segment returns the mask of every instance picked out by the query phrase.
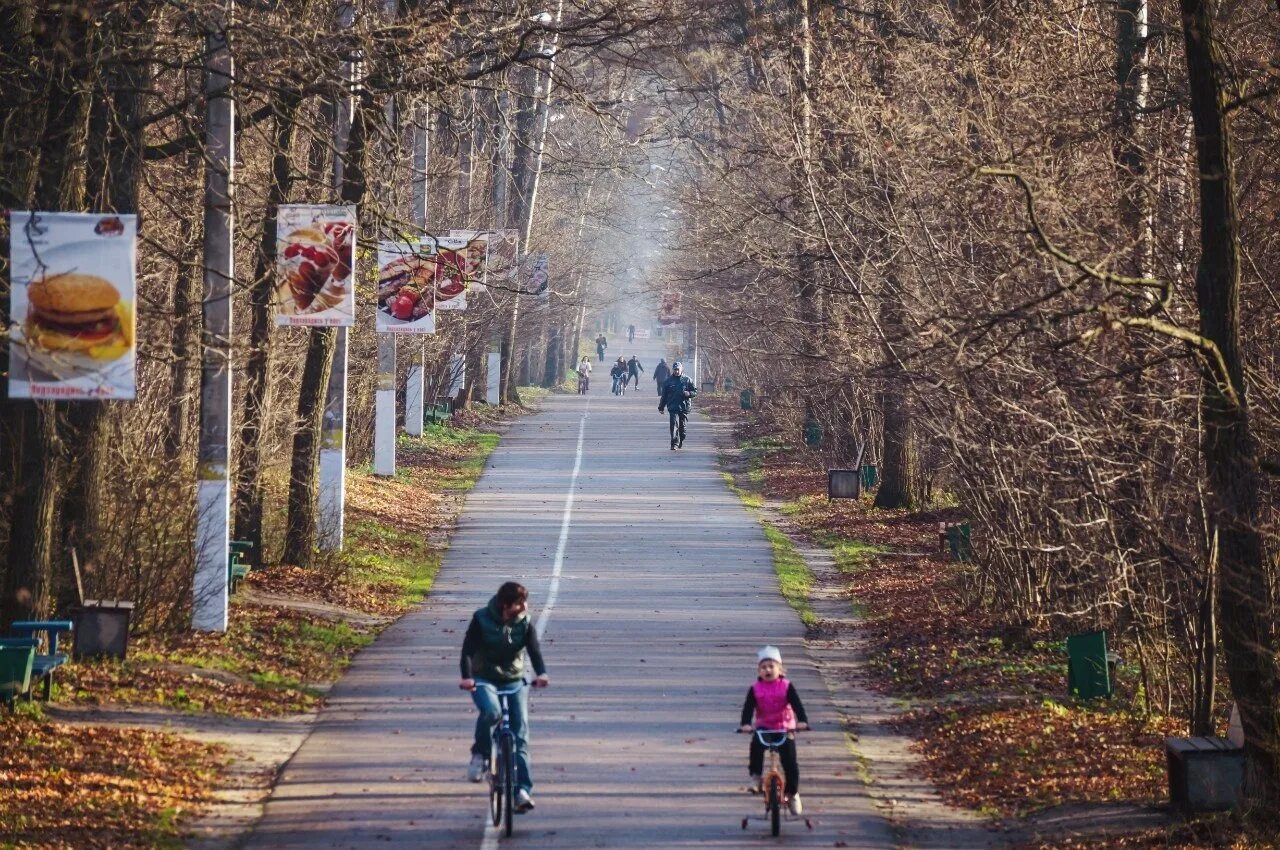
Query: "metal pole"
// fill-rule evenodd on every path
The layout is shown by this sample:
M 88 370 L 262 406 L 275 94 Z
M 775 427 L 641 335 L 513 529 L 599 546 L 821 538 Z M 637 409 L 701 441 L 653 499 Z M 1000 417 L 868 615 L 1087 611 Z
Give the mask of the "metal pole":
M 226 41 L 226 27 L 234 17 L 234 0 L 227 0 L 222 8 L 214 7 L 212 26 L 207 35 L 206 84 L 206 184 L 204 210 L 204 278 L 200 431 L 199 437 L 196 546 L 192 627 L 197 630 L 225 632 L 227 627 L 230 502 L 228 446 L 231 424 L 231 294 L 234 271 L 234 104 L 231 87 L 234 71 L 233 58 Z
M 411 222 L 425 231 L 428 185 L 427 171 L 429 163 L 430 108 L 425 104 L 420 103 L 413 128 L 413 161 Z M 405 432 L 413 436 L 420 436 L 423 432 L 424 398 L 424 383 L 426 359 L 425 341 L 419 341 L 415 364 L 409 368 L 405 393 Z

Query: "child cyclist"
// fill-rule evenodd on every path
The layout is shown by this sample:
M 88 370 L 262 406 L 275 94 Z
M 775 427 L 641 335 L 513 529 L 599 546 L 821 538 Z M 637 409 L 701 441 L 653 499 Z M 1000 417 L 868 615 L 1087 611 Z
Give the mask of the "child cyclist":
M 793 684 L 786 679 L 780 652 L 775 646 L 767 645 L 758 651 L 757 680 L 748 691 L 742 710 L 740 732 L 754 733 L 755 729 L 787 732 L 787 738 L 778 751 L 785 778 L 785 792 L 790 812 L 797 817 L 803 813 L 802 803 L 798 792 L 799 774 L 794 731 L 809 729 L 804 707 Z M 752 782 L 752 791 L 761 791 L 764 754 L 764 747 L 756 735 L 752 733 L 749 755 L 749 772 Z

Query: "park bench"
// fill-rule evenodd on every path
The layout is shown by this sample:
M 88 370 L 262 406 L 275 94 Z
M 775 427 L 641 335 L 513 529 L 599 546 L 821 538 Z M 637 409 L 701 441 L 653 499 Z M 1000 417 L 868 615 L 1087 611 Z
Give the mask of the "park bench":
M 248 554 L 254 547 L 253 541 L 236 540 L 229 543 L 228 572 L 228 586 L 231 593 L 237 592 L 240 584 L 252 569 L 246 558 Z
M 424 412 L 426 419 L 433 423 L 446 423 L 451 419 L 452 413 L 452 399 L 447 398 L 425 406 Z
M 12 706 L 18 697 L 29 694 L 35 654 L 35 641 L 31 640 L 8 639 L 0 641 L 0 702 Z
M 68 661 L 68 654 L 58 652 L 59 635 L 63 632 L 70 632 L 74 626 L 71 621 L 16 621 L 11 626 L 13 637 L 0 639 L 0 648 L 19 647 L 28 647 L 34 652 L 27 696 L 42 680 L 44 684 L 44 698 L 47 702 L 51 696 L 54 671 Z M 39 653 L 40 634 L 44 634 L 47 652 Z

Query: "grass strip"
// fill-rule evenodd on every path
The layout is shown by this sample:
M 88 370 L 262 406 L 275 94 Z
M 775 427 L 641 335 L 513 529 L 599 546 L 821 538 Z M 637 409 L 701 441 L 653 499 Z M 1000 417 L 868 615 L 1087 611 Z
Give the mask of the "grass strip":
M 780 591 L 790 606 L 796 611 L 807 628 L 813 628 L 817 623 L 817 617 L 809 602 L 809 594 L 813 584 L 813 576 L 802 555 L 787 535 L 774 526 L 766 522 L 762 522 L 765 535 L 772 547 L 774 566 L 778 579 Z

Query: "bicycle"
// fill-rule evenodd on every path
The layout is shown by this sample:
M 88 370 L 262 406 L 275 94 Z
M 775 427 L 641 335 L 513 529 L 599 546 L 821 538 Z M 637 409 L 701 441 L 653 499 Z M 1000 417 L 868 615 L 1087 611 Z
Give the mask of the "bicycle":
M 589 383 L 589 377 L 585 374 L 579 372 L 578 379 L 578 394 L 582 395 L 588 393 Z
M 476 679 L 475 686 L 491 689 L 498 698 L 501 709 L 501 719 L 494 725 L 488 775 L 491 817 L 494 827 L 502 826 L 506 837 L 511 837 L 513 830 L 516 767 L 515 756 L 515 735 L 511 728 L 508 698 L 527 686 L 526 682 L 501 688 L 491 683 Z
M 782 819 L 799 819 L 800 816 L 783 815 L 785 801 L 785 781 L 778 750 L 788 739 L 788 731 L 758 729 L 753 732 L 767 751 L 767 761 L 762 775 L 761 788 L 766 812 L 762 819 L 769 821 L 772 837 L 780 834 Z M 756 819 L 748 816 L 742 818 L 741 828 L 746 830 L 749 820 Z M 805 824 L 812 831 L 813 825 L 809 818 L 803 817 Z

